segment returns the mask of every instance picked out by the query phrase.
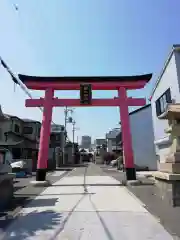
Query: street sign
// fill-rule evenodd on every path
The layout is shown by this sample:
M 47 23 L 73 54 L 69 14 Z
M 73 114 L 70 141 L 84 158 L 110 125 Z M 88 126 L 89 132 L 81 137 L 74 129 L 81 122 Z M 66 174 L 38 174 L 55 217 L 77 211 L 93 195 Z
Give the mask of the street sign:
M 91 104 L 92 98 L 92 89 L 91 84 L 81 84 L 80 87 L 80 103 L 83 105 L 87 105 Z
M 53 124 L 51 126 L 51 132 L 60 132 L 64 131 L 64 126 L 63 125 Z

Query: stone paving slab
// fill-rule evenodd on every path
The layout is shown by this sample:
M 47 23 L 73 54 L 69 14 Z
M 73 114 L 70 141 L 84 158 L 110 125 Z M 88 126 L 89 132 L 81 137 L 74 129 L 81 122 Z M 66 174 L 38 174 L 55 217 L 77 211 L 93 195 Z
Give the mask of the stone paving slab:
M 91 239 L 106 240 L 117 240 L 121 239 L 134 240 L 136 239 L 141 240 L 151 239 L 160 240 L 170 240 L 174 239 L 170 235 L 144 207 L 129 193 L 125 187 L 111 186 L 77 186 L 77 183 L 83 183 L 85 177 L 85 183 L 115 183 L 116 180 L 107 176 L 89 176 L 73 177 L 69 175 L 49 187 L 31 202 L 22 210 L 21 215 L 8 229 L 4 239 L 21 240 L 36 240 L 40 239 L 49 240 L 57 239 L 68 240 L 86 240 Z
M 58 234 L 56 239 L 68 239 L 79 240 L 77 239 L 86 240 L 98 239 L 107 240 L 120 240 L 118 239 L 127 240 L 131 239 L 136 240 L 143 240 L 147 239 L 160 240 L 168 240 L 173 239 L 169 235 L 163 228 L 160 224 L 154 224 L 154 219 L 149 217 L 149 214 L 143 213 L 119 212 L 114 213 L 110 212 L 90 212 L 92 213 L 86 212 L 80 213 L 76 211 L 69 220 L 65 228 Z
M 82 184 L 91 185 L 96 185 L 100 184 L 105 185 L 120 185 L 119 181 L 111 177 L 107 176 L 100 177 L 90 176 L 86 176 L 85 178 L 82 176 L 69 176 L 69 177 L 62 179 L 61 182 L 57 182 L 54 184 L 55 186 L 60 185 L 78 185 L 84 185 Z
M 67 172 L 65 171 L 55 171 L 52 173 L 51 174 L 52 177 L 57 177 L 58 175 L 58 177 L 63 175 Z

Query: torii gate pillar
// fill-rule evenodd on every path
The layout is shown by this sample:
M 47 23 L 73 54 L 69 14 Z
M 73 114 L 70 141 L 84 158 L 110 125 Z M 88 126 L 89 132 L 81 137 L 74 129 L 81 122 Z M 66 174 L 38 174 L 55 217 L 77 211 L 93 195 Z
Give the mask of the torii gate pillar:
M 44 103 L 43 112 L 43 116 L 41 129 L 40 136 L 39 150 L 37 166 L 36 177 L 36 181 L 44 181 L 46 178 L 47 167 L 48 162 L 49 148 L 49 142 L 51 126 L 52 117 L 53 105 L 52 100 L 53 102 L 54 90 L 51 88 L 50 88 L 45 91 Z
M 129 115 L 128 106 L 126 89 L 122 87 L 120 89 L 119 87 L 118 94 L 120 100 L 121 98 L 121 103 L 119 107 L 120 113 L 121 126 L 122 136 L 123 147 L 124 155 L 124 162 L 126 174 L 126 179 L 129 180 L 135 180 L 136 178 L 136 173 L 134 163 L 133 150 L 132 145 L 132 141 L 131 132 Z

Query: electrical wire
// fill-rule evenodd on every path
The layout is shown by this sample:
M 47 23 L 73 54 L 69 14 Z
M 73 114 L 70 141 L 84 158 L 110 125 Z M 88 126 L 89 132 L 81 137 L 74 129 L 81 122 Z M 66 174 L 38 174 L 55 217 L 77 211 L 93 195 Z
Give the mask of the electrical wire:
M 33 99 L 32 95 L 30 93 L 27 88 L 21 81 L 18 77 L 15 76 L 15 75 L 8 66 L 2 58 L 0 55 L 0 62 L 1 64 L 4 68 L 10 75 L 14 83 L 15 84 L 19 85 L 22 90 L 26 93 L 26 96 L 27 94 L 29 98 Z M 41 112 L 43 112 L 43 108 L 39 107 L 37 108 L 39 108 Z M 53 121 L 51 122 L 54 124 L 55 124 Z
M 15 76 L 15 75 L 8 66 L 2 58 L 0 55 L 0 62 L 1 64 L 4 68 L 10 75 L 14 83 L 15 84 L 19 85 L 22 90 L 26 93 L 26 96 L 27 94 L 29 98 L 33 99 L 32 95 L 30 93 L 27 88 L 21 81 L 18 77 Z M 39 107 L 37 108 L 39 108 L 41 112 L 43 112 L 43 108 Z M 69 137 L 67 135 L 67 140 L 70 141 Z M 54 123 L 55 125 L 55 122 L 51 121 L 53 125 Z
M 33 99 L 32 95 L 29 92 L 26 86 L 22 83 L 18 77 L 16 77 L 4 61 L 0 56 L 0 62 L 5 69 L 7 70 L 11 77 L 14 83 L 20 86 L 21 89 L 27 94 L 29 98 Z M 19 11 L 19 6 L 17 4 L 13 3 L 12 4 L 13 6 L 16 11 Z M 39 107 L 37 108 L 39 108 L 41 112 L 43 112 L 43 108 Z M 69 137 L 67 135 L 67 140 L 70 141 Z M 56 124 L 53 121 L 51 122 L 54 124 Z

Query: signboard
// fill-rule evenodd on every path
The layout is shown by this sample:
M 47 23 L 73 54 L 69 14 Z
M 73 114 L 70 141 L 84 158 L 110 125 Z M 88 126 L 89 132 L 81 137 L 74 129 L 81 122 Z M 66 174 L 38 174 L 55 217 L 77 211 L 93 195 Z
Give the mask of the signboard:
M 80 104 L 84 105 L 88 105 L 91 104 L 92 98 L 92 89 L 91 84 L 81 84 L 80 87 Z
M 72 123 L 73 120 L 72 117 L 69 117 L 68 120 L 69 123 Z
M 54 124 L 52 125 L 51 126 L 51 132 L 60 132 L 64 131 L 64 126 L 62 125 Z

